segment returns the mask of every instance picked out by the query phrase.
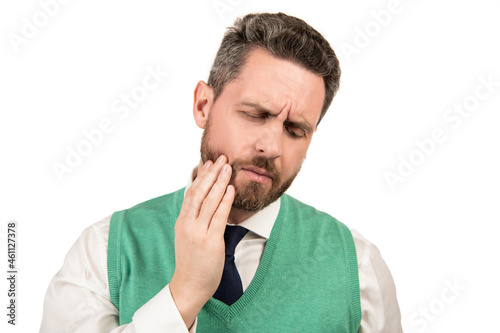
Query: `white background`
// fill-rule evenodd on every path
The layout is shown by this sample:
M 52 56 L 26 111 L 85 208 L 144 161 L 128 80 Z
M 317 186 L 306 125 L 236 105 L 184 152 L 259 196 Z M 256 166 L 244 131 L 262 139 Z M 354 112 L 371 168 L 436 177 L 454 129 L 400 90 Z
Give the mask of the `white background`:
M 18 327 L 6 325 L 7 284 L 3 277 L 0 286 L 1 332 L 37 332 L 40 325 L 44 295 L 51 278 L 60 268 L 66 253 L 84 228 L 116 211 L 185 186 L 190 169 L 197 163 L 201 133 L 192 120 L 192 96 L 197 80 L 205 80 L 225 29 L 237 17 L 253 11 L 281 11 L 304 19 L 328 38 L 340 60 L 342 71 L 341 88 L 315 136 L 302 171 L 288 193 L 325 211 L 361 233 L 379 248 L 395 279 L 405 332 L 491 332 L 499 309 L 498 235 L 500 192 L 499 128 L 500 90 L 499 3 L 491 0 L 457 1 L 401 0 L 391 7 L 389 0 L 363 1 L 252 1 L 248 0 L 196 1 L 72 1 L 60 5 L 57 13 L 21 44 L 14 47 L 12 36 L 22 36 L 26 20 L 43 25 L 40 1 L 4 1 L 0 6 L 0 131 L 1 157 L 0 174 L 1 268 L 7 271 L 6 240 L 7 222 L 13 220 L 18 222 Z M 115 125 L 80 163 L 58 181 L 52 163 L 65 163 L 68 146 L 74 149 L 86 138 L 81 131 L 94 129 L 107 117 Z M 169 76 L 122 120 L 112 109 L 112 103 L 141 83 L 148 66 L 168 72 Z M 473 101 L 476 88 L 484 94 L 489 91 L 481 85 L 480 76 L 498 83 L 455 129 L 443 117 L 450 107 Z M 397 174 L 400 158 L 409 159 L 422 163 L 392 189 L 383 175 L 388 171 Z M 420 161 L 415 140 L 427 140 L 438 127 L 447 137 Z M 397 8 L 381 25 L 374 16 L 389 8 Z M 419 312 L 430 308 L 427 320 Z M 449 290 L 449 284 L 459 284 L 458 290 Z

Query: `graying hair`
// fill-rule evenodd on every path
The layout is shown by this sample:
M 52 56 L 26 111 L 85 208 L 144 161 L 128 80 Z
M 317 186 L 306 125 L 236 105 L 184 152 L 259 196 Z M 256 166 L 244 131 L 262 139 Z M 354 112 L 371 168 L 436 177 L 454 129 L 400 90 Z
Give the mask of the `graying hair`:
M 298 18 L 281 13 L 260 13 L 256 14 L 249 14 L 241 18 L 236 19 L 233 26 L 228 28 L 224 36 L 209 74 L 208 84 L 214 90 L 214 101 L 222 92 L 225 84 L 236 78 L 241 70 L 250 51 L 257 47 L 261 47 L 276 57 L 294 62 L 308 70 L 323 77 L 325 89 L 325 98 L 318 124 L 326 113 L 339 87 L 340 76 L 341 72 L 338 60 L 333 50 L 326 39 L 318 32 L 304 21 Z

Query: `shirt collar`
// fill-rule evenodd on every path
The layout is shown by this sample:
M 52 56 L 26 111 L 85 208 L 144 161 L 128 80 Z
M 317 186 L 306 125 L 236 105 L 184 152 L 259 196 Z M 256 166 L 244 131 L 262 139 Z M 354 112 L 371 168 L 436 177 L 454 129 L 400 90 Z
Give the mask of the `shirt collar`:
M 237 225 L 244 227 L 250 231 L 263 238 L 269 239 L 272 228 L 277 217 L 279 213 L 280 208 L 280 204 L 281 198 L 259 211 L 247 219 Z M 185 191 L 190 187 L 193 181 L 193 177 L 194 173 L 192 172 L 189 177 L 187 187 L 186 185 Z

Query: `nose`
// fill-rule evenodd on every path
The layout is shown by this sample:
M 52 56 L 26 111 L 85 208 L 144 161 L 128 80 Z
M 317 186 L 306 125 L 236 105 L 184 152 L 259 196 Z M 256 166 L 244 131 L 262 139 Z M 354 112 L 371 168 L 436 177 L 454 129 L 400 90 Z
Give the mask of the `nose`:
M 277 158 L 282 155 L 282 151 L 283 125 L 278 122 L 270 122 L 263 127 L 260 132 L 257 138 L 255 147 L 258 153 L 258 155 L 269 159 L 273 159 Z

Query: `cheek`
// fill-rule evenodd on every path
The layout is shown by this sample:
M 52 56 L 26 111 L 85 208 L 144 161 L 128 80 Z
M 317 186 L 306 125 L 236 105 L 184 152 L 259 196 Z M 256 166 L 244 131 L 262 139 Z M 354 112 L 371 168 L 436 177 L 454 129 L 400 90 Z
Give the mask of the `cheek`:
M 282 172 L 284 177 L 288 177 L 296 173 L 300 168 L 306 156 L 308 144 L 304 147 L 296 142 L 290 145 L 287 150 L 283 150 L 282 161 Z
M 211 140 L 213 145 L 219 152 L 227 155 L 231 161 L 235 158 L 243 156 L 248 153 L 247 148 L 251 146 L 250 141 L 251 136 L 247 129 L 237 126 L 233 121 L 232 125 L 227 119 L 222 121 L 218 121 L 216 125 L 211 126 Z

